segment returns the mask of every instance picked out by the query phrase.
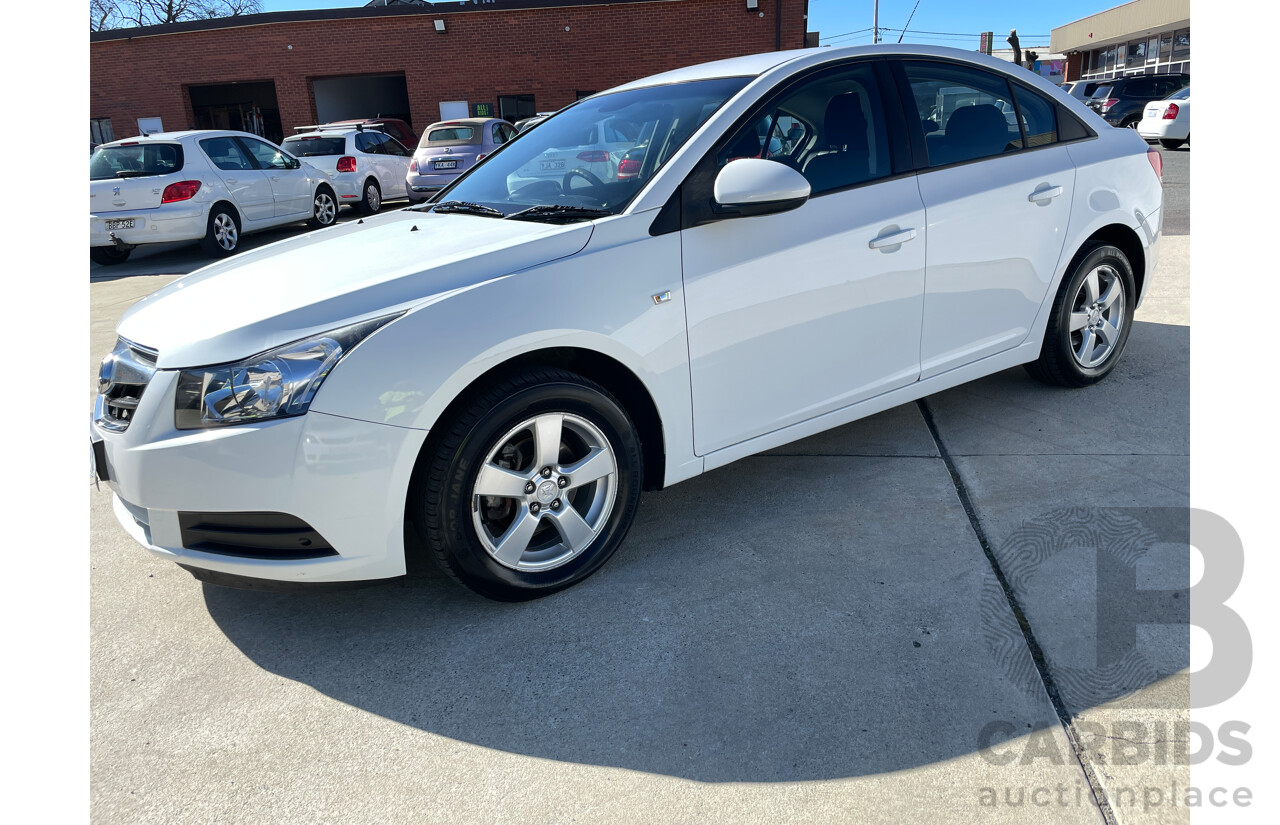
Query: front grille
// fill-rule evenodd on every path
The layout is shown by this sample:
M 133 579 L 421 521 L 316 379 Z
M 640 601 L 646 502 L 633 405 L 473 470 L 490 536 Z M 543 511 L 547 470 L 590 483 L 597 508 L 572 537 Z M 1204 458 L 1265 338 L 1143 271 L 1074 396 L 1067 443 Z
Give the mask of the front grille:
M 147 385 L 156 371 L 158 352 L 120 337 L 114 350 L 102 360 L 99 376 L 99 393 L 95 415 L 96 422 L 105 429 L 115 432 L 124 432 L 131 422 Z

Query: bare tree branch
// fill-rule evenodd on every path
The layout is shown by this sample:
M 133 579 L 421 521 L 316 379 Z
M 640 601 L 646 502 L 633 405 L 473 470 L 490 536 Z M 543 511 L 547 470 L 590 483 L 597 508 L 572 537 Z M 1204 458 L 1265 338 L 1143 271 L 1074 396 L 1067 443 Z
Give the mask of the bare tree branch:
M 90 0 L 91 32 L 115 28 L 143 26 L 194 20 L 237 16 L 262 12 L 261 0 Z

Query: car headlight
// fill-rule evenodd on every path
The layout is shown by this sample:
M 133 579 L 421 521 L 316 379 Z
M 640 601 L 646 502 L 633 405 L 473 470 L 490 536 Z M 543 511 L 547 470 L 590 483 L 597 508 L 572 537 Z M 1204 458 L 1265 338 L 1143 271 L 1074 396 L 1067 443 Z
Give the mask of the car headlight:
M 347 326 L 288 344 L 239 362 L 180 371 L 177 384 L 175 407 L 175 427 L 182 430 L 232 425 L 305 414 L 318 389 L 336 364 L 362 340 L 403 313 L 398 313 Z

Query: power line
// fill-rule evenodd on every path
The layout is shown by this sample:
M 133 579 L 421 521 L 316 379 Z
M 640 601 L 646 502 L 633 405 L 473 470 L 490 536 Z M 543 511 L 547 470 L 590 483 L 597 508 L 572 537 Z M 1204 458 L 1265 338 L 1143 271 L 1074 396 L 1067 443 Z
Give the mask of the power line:
M 820 40 L 829 40 L 871 31 L 873 27 L 867 27 L 865 28 L 854 31 L 820 38 Z

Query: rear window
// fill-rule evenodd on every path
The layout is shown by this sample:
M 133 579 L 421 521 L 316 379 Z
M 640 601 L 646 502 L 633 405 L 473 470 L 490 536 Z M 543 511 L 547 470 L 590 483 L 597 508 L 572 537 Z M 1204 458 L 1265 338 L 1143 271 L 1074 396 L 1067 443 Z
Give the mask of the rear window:
M 346 141 L 344 137 L 322 137 L 294 136 L 284 140 L 282 145 L 294 155 L 304 157 L 339 155 L 345 154 Z
M 1167 99 L 1172 100 L 1176 100 L 1189 99 L 1190 90 L 1189 87 L 1185 87 L 1169 96 Z
M 1091 98 L 1106 98 L 1110 96 L 1113 87 L 1109 85 L 1100 85 L 1095 87 L 1092 92 L 1086 91 L 1086 97 Z
M 100 147 L 91 155 L 90 170 L 90 180 L 99 180 L 164 175 L 179 171 L 183 168 L 183 152 L 180 144 L 146 143 L 142 144 Z
M 431 129 L 424 138 L 424 144 L 439 145 L 462 144 L 470 144 L 474 142 L 479 142 L 480 133 L 474 128 L 470 126 L 449 126 Z

